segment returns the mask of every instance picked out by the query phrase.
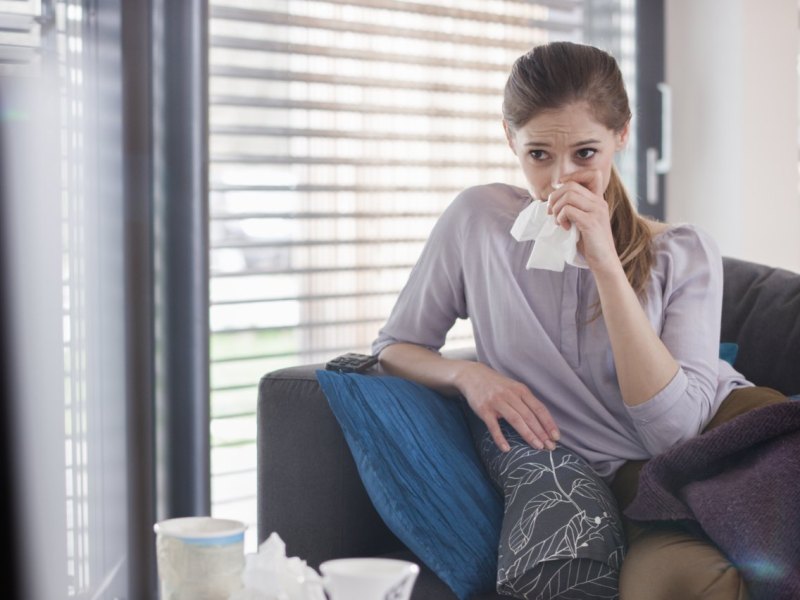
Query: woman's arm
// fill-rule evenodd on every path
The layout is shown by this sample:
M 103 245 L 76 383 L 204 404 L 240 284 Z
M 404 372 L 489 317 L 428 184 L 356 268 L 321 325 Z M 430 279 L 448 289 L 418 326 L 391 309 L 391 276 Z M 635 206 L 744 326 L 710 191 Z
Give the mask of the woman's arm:
M 625 274 L 614 245 L 607 204 L 602 195 L 602 175 L 597 170 L 585 170 L 562 178 L 563 186 L 551 195 L 551 209 L 562 226 L 576 225 L 581 233 L 580 248 L 595 278 L 603 316 L 609 335 L 622 397 L 626 405 L 635 406 L 646 402 L 666 386 L 678 371 L 679 365 L 653 329 Z
M 553 441 L 559 440 L 558 430 L 549 412 L 524 384 L 510 379 L 481 363 L 446 359 L 437 354 L 456 319 L 468 317 L 464 278 L 462 249 L 466 236 L 465 225 L 471 218 L 480 219 L 480 214 L 474 213 L 487 201 L 479 186 L 463 191 L 438 220 L 387 321 L 372 346 L 373 353 L 378 354 L 382 365 L 387 372 L 422 383 L 447 395 L 463 394 L 472 409 L 486 424 L 498 447 L 508 449 L 497 419 L 503 418 L 531 445 L 538 448 L 554 447 Z
M 544 406 L 525 385 L 502 375 L 484 364 L 472 361 L 447 359 L 426 348 L 406 343 L 396 343 L 384 348 L 379 355 L 381 366 L 390 374 L 410 379 L 434 389 L 446 395 L 463 395 L 472 409 L 486 424 L 495 442 L 502 451 L 509 451 L 509 446 L 500 428 L 498 420 L 503 417 L 532 447 L 553 449 L 560 435 L 553 419 Z
M 594 274 L 604 318 L 610 341 L 622 397 L 627 406 L 637 406 L 652 398 L 674 378 L 680 366 L 654 330 L 625 274 L 619 260 L 616 265 L 612 265 L 608 268 L 595 270 Z
M 670 280 L 665 291 L 664 321 L 659 335 L 653 328 L 625 275 L 613 245 L 607 203 L 594 191 L 600 182 L 595 171 L 572 174 L 568 183 L 554 193 L 551 207 L 560 223 L 570 222 L 580 229 L 582 250 L 595 277 L 604 319 L 610 340 L 621 394 L 644 445 L 654 454 L 698 433 L 710 417 L 716 388 L 721 300 L 721 260 L 712 242 L 701 237 L 694 230 L 686 229 L 674 234 L 675 252 L 670 254 Z
M 413 380 L 437 391 L 447 396 L 457 396 L 462 394 L 456 382 L 459 378 L 459 374 L 465 369 L 470 361 L 447 359 L 435 352 L 421 346 L 409 343 L 395 343 L 383 349 L 379 356 L 380 363 L 384 371 L 392 375 Z

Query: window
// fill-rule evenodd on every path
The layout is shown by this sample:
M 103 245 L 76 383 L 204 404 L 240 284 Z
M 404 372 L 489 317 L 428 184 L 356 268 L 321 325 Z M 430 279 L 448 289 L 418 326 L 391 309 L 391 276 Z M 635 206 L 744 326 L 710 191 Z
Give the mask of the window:
M 16 537 L 9 541 L 19 569 L 20 598 L 81 598 L 150 597 L 152 578 L 147 557 L 153 555 L 150 474 L 143 464 L 151 455 L 149 440 L 140 435 L 151 404 L 132 373 L 148 362 L 149 345 L 133 348 L 131 332 L 135 307 L 143 305 L 130 276 L 130 255 L 145 256 L 150 240 L 128 237 L 126 186 L 134 179 L 124 166 L 124 122 L 131 111 L 123 109 L 121 47 L 122 14 L 119 5 L 99 3 L 86 10 L 83 0 L 0 1 L 0 228 L 0 243 L 4 372 L 13 373 L 2 425 L 13 451 L 11 472 L 15 484 L 4 490 L 11 499 Z M 129 109 L 136 91 L 125 97 Z M 137 210 L 148 198 L 136 198 Z
M 467 186 L 495 181 L 523 184 L 516 162 L 506 146 L 500 125 L 502 90 L 511 62 L 533 45 L 556 39 L 596 41 L 618 55 L 633 92 L 633 1 L 523 0 L 471 0 L 424 2 L 393 0 L 212 0 L 210 11 L 210 224 L 212 510 L 215 515 L 256 521 L 256 401 L 258 380 L 264 373 L 286 366 L 323 361 L 345 351 L 367 352 L 418 256 L 436 218 L 459 191 Z M 472 345 L 469 322 L 458 322 L 447 339 L 448 348 Z M 622 165 L 627 179 L 636 169 Z M 254 549 L 255 526 L 247 545 Z

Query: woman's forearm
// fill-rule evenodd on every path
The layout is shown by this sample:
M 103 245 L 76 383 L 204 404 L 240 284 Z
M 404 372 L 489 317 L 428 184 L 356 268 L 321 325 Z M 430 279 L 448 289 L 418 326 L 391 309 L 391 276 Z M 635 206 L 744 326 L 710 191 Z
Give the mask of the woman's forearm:
M 475 364 L 470 361 L 447 359 L 428 349 L 414 344 L 404 343 L 397 343 L 384 348 L 379 355 L 380 364 L 387 373 L 415 381 L 449 396 L 455 396 L 461 393 L 457 385 L 458 379 L 465 368 Z
M 556 424 L 546 407 L 531 392 L 524 384 L 509 378 L 481 363 L 472 361 L 447 359 L 423 347 L 405 343 L 397 343 L 384 348 L 380 355 L 380 363 L 386 372 L 415 381 L 449 396 L 463 395 L 476 415 L 483 420 L 496 444 L 504 451 L 508 451 L 510 447 L 500 427 L 499 420 L 504 418 L 532 447 L 554 449 L 560 434 Z
M 608 270 L 594 273 L 606 326 L 609 335 L 622 397 L 626 405 L 635 406 L 643 403 L 654 396 L 668 384 L 679 370 L 679 365 L 653 329 L 621 266 L 616 265 Z

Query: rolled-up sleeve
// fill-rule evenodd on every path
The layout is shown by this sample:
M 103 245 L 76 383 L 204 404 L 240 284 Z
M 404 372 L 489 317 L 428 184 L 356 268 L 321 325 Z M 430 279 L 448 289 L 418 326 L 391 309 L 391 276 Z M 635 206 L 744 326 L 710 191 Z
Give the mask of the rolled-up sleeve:
M 372 346 L 372 352 L 377 355 L 387 346 L 400 342 L 417 344 L 437 352 L 444 344 L 446 336 L 457 318 L 467 318 L 467 313 L 462 262 L 463 224 L 467 207 L 462 195 L 454 200 L 437 221 L 389 317 Z
M 652 455 L 659 454 L 677 443 L 698 435 L 714 415 L 719 371 L 719 349 L 723 284 L 722 260 L 715 242 L 705 233 L 694 226 L 682 226 L 667 234 L 671 237 L 656 259 L 663 288 L 663 320 L 660 338 L 679 365 L 678 371 L 665 387 L 644 403 L 627 408 L 643 444 Z

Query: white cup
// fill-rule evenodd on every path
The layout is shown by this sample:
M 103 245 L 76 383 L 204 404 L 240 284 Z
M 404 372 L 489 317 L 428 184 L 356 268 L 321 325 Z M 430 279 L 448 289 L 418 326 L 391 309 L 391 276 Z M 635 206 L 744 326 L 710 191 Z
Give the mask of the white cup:
M 409 600 L 414 583 L 419 571 L 419 566 L 411 562 L 393 559 L 369 558 L 345 558 L 323 562 L 320 566 L 324 587 L 332 600 Z
M 161 600 L 227 600 L 230 595 L 242 587 L 241 577 L 244 566 L 244 533 L 246 526 L 239 521 L 206 517 L 186 517 L 165 520 L 155 524 L 157 556 Z

